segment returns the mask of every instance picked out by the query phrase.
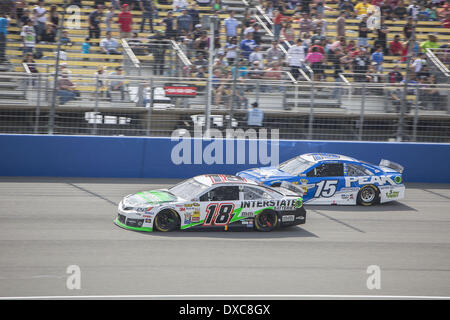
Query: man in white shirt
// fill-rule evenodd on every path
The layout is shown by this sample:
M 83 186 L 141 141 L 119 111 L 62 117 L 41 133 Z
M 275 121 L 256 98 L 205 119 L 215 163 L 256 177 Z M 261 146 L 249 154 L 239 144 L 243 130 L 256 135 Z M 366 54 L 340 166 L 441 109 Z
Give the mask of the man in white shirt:
M 253 65 L 254 62 L 259 62 L 259 68 L 264 68 L 264 57 L 262 52 L 260 52 L 260 48 L 257 44 L 257 46 L 255 46 L 254 51 L 250 54 L 249 59 L 250 64 Z
M 112 39 L 111 33 L 109 30 L 106 34 L 106 38 L 101 40 L 100 43 L 100 47 L 104 53 L 109 54 L 119 54 L 117 50 L 119 46 L 119 44 L 117 40 L 113 38 Z
M 44 0 L 39 0 L 37 5 L 35 6 L 33 10 L 35 12 L 36 22 L 35 20 L 36 32 L 37 36 L 39 40 L 43 33 L 44 33 L 46 26 L 47 19 L 46 15 L 47 11 L 43 6 L 44 6 Z
M 415 20 L 417 20 L 417 17 L 420 10 L 420 6 L 419 6 L 417 1 L 414 1 L 409 7 L 408 5 L 407 11 L 409 16 L 410 16 Z
M 287 52 L 287 56 L 286 59 L 291 69 L 291 73 L 296 80 L 299 77 L 300 73 L 299 68 L 303 68 L 304 67 L 305 53 L 305 47 L 303 46 L 302 39 L 298 39 L 295 45 L 291 46 Z
M 183 9 L 187 9 L 188 4 L 186 0 L 174 0 L 173 3 L 173 11 L 178 12 L 182 11 Z
M 247 125 L 250 127 L 261 127 L 264 117 L 264 112 L 260 109 L 258 108 L 258 104 L 259 103 L 255 102 L 252 104 L 252 108 L 248 110 L 247 119 Z

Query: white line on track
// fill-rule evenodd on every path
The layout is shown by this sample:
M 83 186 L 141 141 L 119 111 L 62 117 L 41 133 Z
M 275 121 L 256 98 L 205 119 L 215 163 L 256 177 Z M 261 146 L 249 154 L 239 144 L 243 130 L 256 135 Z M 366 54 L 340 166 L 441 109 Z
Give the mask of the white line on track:
M 11 300 L 42 299 L 175 299 L 198 298 L 263 298 L 267 299 L 276 298 L 294 299 L 295 298 L 300 299 L 311 298 L 321 299 L 319 298 L 332 299 L 404 299 L 433 300 L 450 300 L 450 296 L 413 296 L 391 295 L 78 295 L 74 295 L 72 296 L 34 296 L 0 297 L 0 300 Z

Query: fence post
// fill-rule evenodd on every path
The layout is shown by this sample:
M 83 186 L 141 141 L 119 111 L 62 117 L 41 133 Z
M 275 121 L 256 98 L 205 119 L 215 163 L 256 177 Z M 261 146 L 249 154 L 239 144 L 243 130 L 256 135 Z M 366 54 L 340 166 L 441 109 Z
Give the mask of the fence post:
M 260 81 L 261 80 L 257 79 L 256 88 L 256 95 L 255 99 L 257 103 L 259 103 L 260 89 Z
M 359 127 L 358 140 L 361 141 L 362 139 L 363 131 L 364 115 L 365 109 L 366 91 L 366 85 L 367 84 L 363 83 L 362 88 L 361 106 L 360 113 L 360 120 Z
M 309 116 L 308 135 L 308 139 L 311 140 L 313 139 L 313 132 L 314 112 L 314 108 L 315 100 L 314 102 L 315 94 L 315 88 L 314 81 L 315 80 L 311 81 L 311 92 L 310 111 Z M 312 78 L 314 79 L 314 74 L 312 74 Z
M 144 107 L 147 108 L 147 113 L 146 130 L 146 135 L 149 136 L 150 136 L 151 128 L 151 122 L 153 103 L 153 96 L 154 92 L 153 83 L 153 79 L 150 79 L 150 94 L 148 107 L 146 106 L 148 105 L 144 103 Z M 144 101 L 145 99 L 145 89 L 144 91 Z
M 97 133 L 97 123 L 96 118 L 97 120 L 98 106 L 99 88 L 99 77 L 97 74 L 96 79 L 95 97 L 94 112 L 94 123 L 92 133 L 94 135 L 98 134 Z
M 38 134 L 38 130 L 40 113 L 40 107 L 41 85 L 41 76 L 39 73 L 37 76 L 37 103 L 36 108 L 35 119 L 34 134 Z
M 418 87 L 415 100 L 415 106 L 413 122 L 413 136 L 412 141 L 417 141 L 417 132 L 418 116 L 419 98 L 420 92 L 419 87 Z

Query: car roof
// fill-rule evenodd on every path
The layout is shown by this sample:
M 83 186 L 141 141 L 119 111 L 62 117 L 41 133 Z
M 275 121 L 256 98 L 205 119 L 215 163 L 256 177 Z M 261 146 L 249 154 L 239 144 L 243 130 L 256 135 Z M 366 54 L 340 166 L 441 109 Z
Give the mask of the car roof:
M 350 157 L 342 155 L 330 153 L 308 153 L 306 154 L 302 154 L 300 157 L 308 161 L 317 163 L 318 162 L 333 160 L 354 161 L 358 161 L 357 159 Z
M 217 185 L 224 184 L 222 185 L 233 184 L 238 184 L 257 185 L 257 183 L 238 176 L 221 174 L 203 174 L 205 175 L 200 175 L 193 178 L 196 181 L 200 183 L 208 186 Z

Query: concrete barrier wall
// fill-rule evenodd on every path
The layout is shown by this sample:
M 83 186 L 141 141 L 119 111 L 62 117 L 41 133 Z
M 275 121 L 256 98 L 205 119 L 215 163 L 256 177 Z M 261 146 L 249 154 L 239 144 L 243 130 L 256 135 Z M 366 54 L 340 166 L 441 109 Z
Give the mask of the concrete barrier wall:
M 173 141 L 169 138 L 115 137 L 23 135 L 0 135 L 0 176 L 41 176 L 64 177 L 117 177 L 140 178 L 186 178 L 205 173 L 221 173 L 232 174 L 244 169 L 267 165 L 268 161 L 257 154 L 263 145 L 253 145 L 247 140 L 220 140 L 208 141 L 196 139 Z M 318 152 L 338 153 L 376 164 L 383 158 L 402 164 L 405 168 L 404 177 L 405 182 L 431 182 L 450 183 L 450 144 L 392 143 L 366 142 L 312 141 L 279 140 L 278 145 L 279 154 L 277 159 L 281 162 L 303 153 Z M 276 152 L 270 153 L 272 146 L 269 140 L 267 148 L 269 156 L 276 162 Z M 178 152 L 182 145 L 179 143 L 184 143 L 186 153 Z M 180 164 L 173 163 L 184 157 L 185 161 Z M 210 152 L 212 148 L 216 146 L 216 152 Z M 241 157 L 245 152 L 245 162 Z M 214 159 L 215 163 L 207 164 Z

